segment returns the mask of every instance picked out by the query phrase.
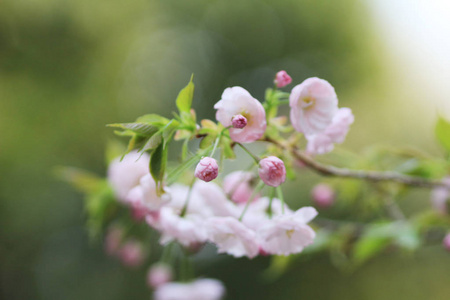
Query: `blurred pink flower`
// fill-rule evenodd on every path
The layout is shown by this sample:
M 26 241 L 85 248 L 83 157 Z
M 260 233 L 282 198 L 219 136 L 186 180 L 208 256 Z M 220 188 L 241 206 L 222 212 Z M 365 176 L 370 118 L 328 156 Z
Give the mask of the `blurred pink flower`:
M 212 279 L 199 279 L 189 283 L 184 283 L 172 282 L 159 286 L 156 290 L 154 294 L 154 299 L 157 300 L 219 300 L 223 297 L 225 293 L 225 289 L 223 285 L 220 281 Z
M 249 172 L 240 171 L 236 171 L 228 174 L 224 179 L 223 184 L 223 188 L 226 194 L 230 196 L 231 200 L 237 203 L 244 203 L 248 201 L 252 194 L 254 189 L 251 185 L 251 181 L 253 180 L 253 173 Z M 255 198 L 259 198 L 259 195 L 256 195 Z
M 234 87 L 228 88 L 223 92 L 221 100 L 215 104 L 214 108 L 217 109 L 216 118 L 223 126 L 227 127 L 232 126 L 232 118 L 237 115 L 241 115 L 245 117 L 247 121 L 247 125 L 243 129 L 235 128 L 230 128 L 229 131 L 231 139 L 236 142 L 243 143 L 251 143 L 261 138 L 264 134 L 266 127 L 266 121 L 265 110 L 261 103 L 250 95 L 250 93 L 241 87 Z
M 142 245 L 139 241 L 135 240 L 127 240 L 121 247 L 119 251 L 119 256 L 121 260 L 121 261 L 125 266 L 132 267 L 137 267 L 143 264 L 145 258 L 143 246 Z
M 278 255 L 285 255 L 285 256 L 301 252 L 305 247 L 313 243 L 315 237 L 315 233 L 310 226 L 305 225 L 317 215 L 317 211 L 311 207 L 304 207 L 291 214 L 288 213 L 281 215 L 267 221 L 266 225 L 261 228 L 258 233 L 262 249 L 268 253 Z
M 259 246 L 257 241 L 255 232 L 247 227 L 237 219 L 232 217 L 212 217 L 214 218 L 209 218 L 205 225 L 208 229 L 208 240 L 217 245 L 219 253 L 227 253 L 235 257 L 239 257 L 246 256 L 253 259 L 259 252 Z
M 142 213 L 148 213 L 157 210 L 170 201 L 170 194 L 166 193 L 160 196 L 157 195 L 156 184 L 151 175 L 147 174 L 140 179 L 140 183 L 135 187 L 127 194 L 126 201 L 134 208 L 138 210 Z
M 335 197 L 335 193 L 334 191 L 329 185 L 321 183 L 322 184 L 318 184 L 311 190 L 311 195 L 315 204 L 320 207 L 324 208 L 328 208 L 329 207 L 334 203 Z
M 274 82 L 278 88 L 281 88 L 285 86 L 290 84 L 292 82 L 292 78 L 288 75 L 286 71 L 282 70 L 278 72 L 277 73 Z
M 443 245 L 446 250 L 450 252 L 450 233 L 448 234 L 447 234 L 443 240 Z
M 171 281 L 173 277 L 172 269 L 169 265 L 162 263 L 159 263 L 152 265 L 148 271 L 147 276 L 147 285 L 152 288 L 156 288 Z
M 326 81 L 315 77 L 313 78 L 309 78 L 292 89 L 290 97 L 290 105 L 291 109 L 290 114 L 291 122 L 295 130 L 303 133 L 306 135 L 311 135 L 323 132 L 331 122 L 338 108 L 338 100 L 334 88 Z
M 270 156 L 260 160 L 258 172 L 260 177 L 265 184 L 274 187 L 278 186 L 284 182 L 286 178 L 286 169 L 282 160 L 274 156 Z
M 104 242 L 105 248 L 106 253 L 111 256 L 115 256 L 118 255 L 121 244 L 123 237 L 123 229 L 117 226 L 112 226 L 108 228 L 105 238 Z
M 203 157 L 197 165 L 195 171 L 195 177 L 196 177 L 206 182 L 208 182 L 214 180 L 218 175 L 218 166 L 217 162 L 214 158 L 208 157 Z
M 431 192 L 431 203 L 434 210 L 442 214 L 448 214 L 450 209 L 449 204 L 450 206 L 450 177 L 447 177 L 442 180 L 449 186 L 447 187 L 440 187 L 434 188 Z
M 119 201 L 124 202 L 126 201 L 126 197 L 129 191 L 139 183 L 140 178 L 149 173 L 149 155 L 146 153 L 141 154 L 136 151 L 132 151 L 126 155 L 122 161 L 118 158 L 114 159 L 110 164 L 108 168 L 108 181 Z
M 332 123 L 321 133 L 316 134 L 312 135 L 306 135 L 306 139 L 308 140 L 307 149 L 308 152 L 314 154 L 324 154 L 330 152 L 334 149 L 334 143 L 343 143 L 352 123 L 354 122 L 354 117 L 350 108 L 340 108 L 337 112 L 333 118 Z

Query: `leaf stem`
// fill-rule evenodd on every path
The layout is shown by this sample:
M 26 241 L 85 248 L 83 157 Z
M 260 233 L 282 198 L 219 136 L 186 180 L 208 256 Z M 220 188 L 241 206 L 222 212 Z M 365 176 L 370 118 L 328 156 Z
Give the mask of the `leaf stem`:
M 239 221 L 243 221 L 242 220 L 250 204 L 253 200 L 256 195 L 264 186 L 264 182 L 262 181 L 261 180 L 255 188 L 247 202 L 245 206 L 243 211 L 242 212 L 240 218 L 239 216 Z

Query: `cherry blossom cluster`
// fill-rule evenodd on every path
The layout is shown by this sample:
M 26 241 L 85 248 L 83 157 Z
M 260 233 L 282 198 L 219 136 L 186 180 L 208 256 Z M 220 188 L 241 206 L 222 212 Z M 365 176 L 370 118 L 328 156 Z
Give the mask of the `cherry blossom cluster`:
M 196 279 L 192 276 L 176 275 L 175 268 L 167 258 L 176 255 L 171 249 L 175 244 L 194 254 L 206 244 L 214 244 L 218 253 L 252 259 L 258 256 L 285 256 L 300 253 L 315 241 L 317 227 L 308 225 L 318 214 L 316 209 L 310 206 L 292 209 L 285 203 L 281 186 L 293 171 L 293 166 L 310 167 L 322 174 L 371 180 L 375 182 L 394 180 L 400 183 L 432 186 L 432 207 L 442 215 L 449 215 L 450 183 L 447 179 L 442 182 L 432 182 L 419 178 L 372 172 L 367 173 L 331 167 L 315 162 L 314 158 L 332 151 L 336 144 L 343 143 L 355 118 L 350 108 L 340 107 L 335 90 L 329 82 L 315 77 L 306 79 L 287 93 L 280 90 L 292 83 L 292 78 L 284 71 L 279 71 L 274 78 L 274 87 L 266 91 L 265 101 L 256 100 L 245 88 L 237 86 L 226 88 L 218 102 L 214 105 L 216 122 L 205 119 L 197 122 L 195 111 L 191 108 L 194 88 L 192 81 L 181 91 L 176 100 L 178 111 L 172 120 L 155 114 L 141 116 L 133 123 L 109 124 L 121 130 L 117 134 L 131 138 L 126 154 L 111 161 L 108 168 L 107 184 L 120 206 L 130 210 L 134 222 L 140 222 L 158 232 L 160 244 L 164 246 L 166 251 L 160 262 L 152 265 L 148 272 L 147 283 L 154 291 L 154 300 L 219 300 L 226 294 L 223 284 L 213 279 Z M 128 237 L 124 230 L 111 222 L 105 238 L 106 253 L 121 260 L 124 265 L 134 267 L 143 263 L 146 257 L 145 248 L 136 238 Z M 322 182 L 313 187 L 310 198 L 319 210 L 334 206 L 339 193 L 332 184 Z M 249 156 L 249 165 L 225 175 L 221 168 L 226 160 L 235 158 L 238 146 Z M 174 141 L 183 141 L 181 160 L 175 168 L 167 168 L 168 148 Z M 257 155 L 245 146 L 255 142 L 266 143 L 262 152 Z M 289 118 L 278 115 L 278 107 L 289 104 Z M 370 226 L 362 228 L 356 223 L 355 235 L 370 231 Z M 450 233 L 443 240 L 444 247 L 450 250 Z M 394 207 L 393 215 L 404 219 L 399 209 Z M 194 151 L 190 141 L 199 140 Z M 299 146 L 302 139 L 306 142 L 303 150 Z M 384 237 L 395 240 L 393 236 Z

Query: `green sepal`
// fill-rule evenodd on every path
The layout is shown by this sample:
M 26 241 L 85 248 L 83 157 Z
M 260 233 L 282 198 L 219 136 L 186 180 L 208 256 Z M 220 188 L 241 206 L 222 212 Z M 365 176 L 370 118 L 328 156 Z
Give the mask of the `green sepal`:
M 157 188 L 157 193 L 159 196 L 164 193 L 163 186 L 163 182 L 165 170 L 167 164 L 167 160 L 168 148 L 163 138 L 162 141 L 153 151 L 151 155 L 150 164 L 150 172 L 152 176 L 155 181 Z

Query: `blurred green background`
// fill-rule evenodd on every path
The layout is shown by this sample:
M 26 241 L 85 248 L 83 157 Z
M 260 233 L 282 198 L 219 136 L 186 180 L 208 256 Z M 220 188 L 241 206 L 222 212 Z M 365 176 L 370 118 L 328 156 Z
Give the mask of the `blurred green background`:
M 89 170 L 101 175 L 105 174 L 104 152 L 107 140 L 114 138 L 111 130 L 104 127 L 107 123 L 132 121 L 141 114 L 155 112 L 170 117 L 176 95 L 194 72 L 196 88 L 194 102 L 199 118 L 214 118 L 213 105 L 227 86 L 241 85 L 261 100 L 276 71 L 285 69 L 297 84 L 308 77 L 316 76 L 329 80 L 335 87 L 342 106 L 351 106 L 357 119 L 344 146 L 357 152 L 374 143 L 418 146 L 434 154 L 441 154 L 433 139 L 432 130 L 436 109 L 425 115 L 419 103 L 430 93 L 423 86 L 417 85 L 390 53 L 377 30 L 368 4 L 355 0 L 323 1 L 301 0 L 193 0 L 189 1 L 169 0 L 2 0 L 0 7 L 0 298 L 9 300 L 22 299 L 150 299 L 150 293 L 144 284 L 145 268 L 134 271 L 126 270 L 116 261 L 106 256 L 100 243 L 89 243 L 85 229 L 82 196 L 53 176 L 52 169 L 58 165 L 69 165 Z M 406 256 L 400 252 L 385 254 L 352 273 L 344 273 L 335 268 L 326 255 L 299 262 L 276 283 L 265 283 L 257 274 L 267 267 L 268 259 L 238 260 L 222 258 L 209 268 L 200 267 L 201 273 L 223 280 L 228 290 L 229 299 L 445 299 L 450 293 L 450 255 L 437 246 Z M 311 184 L 299 184 L 302 189 L 294 191 L 307 199 Z M 419 194 L 420 201 L 428 202 L 428 193 Z

